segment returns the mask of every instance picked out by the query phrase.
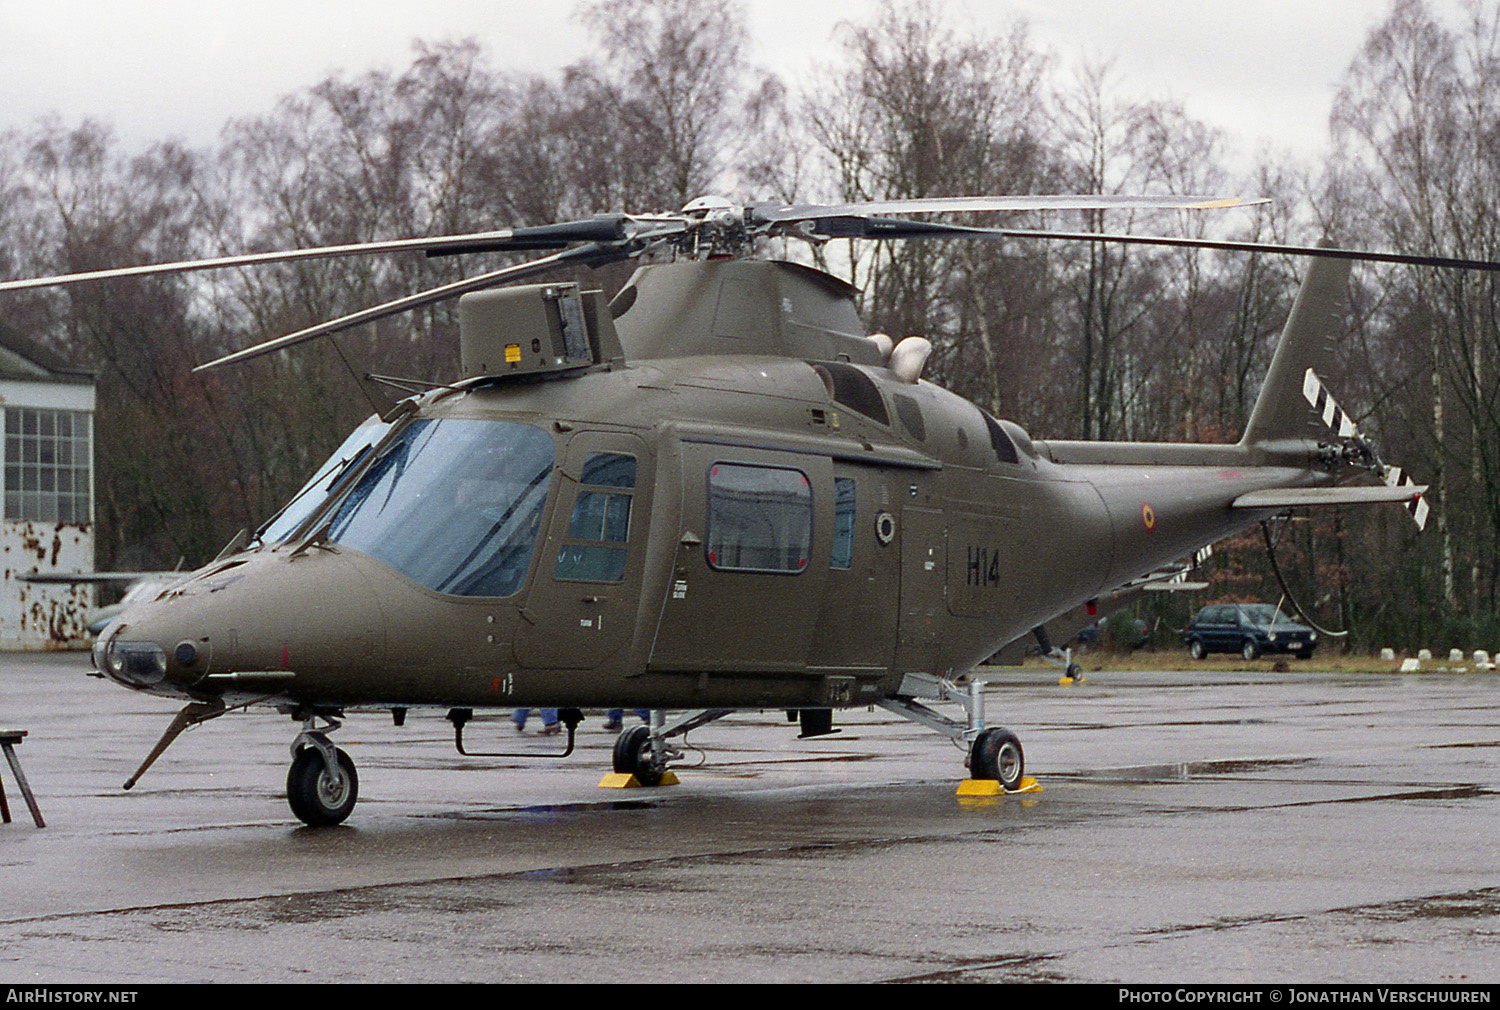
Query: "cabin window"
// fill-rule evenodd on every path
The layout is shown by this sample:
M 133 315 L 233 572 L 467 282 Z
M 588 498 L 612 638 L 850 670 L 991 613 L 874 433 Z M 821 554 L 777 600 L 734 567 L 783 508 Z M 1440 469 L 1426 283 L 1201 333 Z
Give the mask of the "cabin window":
M 618 582 L 622 580 L 627 556 L 625 545 L 628 540 L 633 494 L 636 483 L 636 459 L 632 456 L 614 453 L 594 453 L 585 460 L 580 481 L 584 487 L 575 498 L 566 539 L 559 552 L 554 572 L 555 578 L 569 581 Z
M 547 433 L 528 424 L 478 419 L 414 420 L 390 441 L 340 503 L 328 525 L 327 541 L 367 553 L 420 585 L 437 592 L 468 597 L 504 597 L 519 591 L 528 571 L 555 459 L 553 441 Z
M 851 568 L 856 514 L 856 481 L 852 478 L 835 478 L 835 515 L 831 565 L 833 569 L 847 570 Z
M 708 473 L 709 507 L 705 553 L 711 567 L 722 570 L 800 574 L 807 566 L 811 544 L 812 518 L 812 494 L 807 476 L 797 469 L 716 462 Z
M 65 523 L 85 523 L 91 521 L 91 478 L 90 474 L 92 417 L 88 412 L 24 407 L 5 408 L 4 511 L 5 519 Z

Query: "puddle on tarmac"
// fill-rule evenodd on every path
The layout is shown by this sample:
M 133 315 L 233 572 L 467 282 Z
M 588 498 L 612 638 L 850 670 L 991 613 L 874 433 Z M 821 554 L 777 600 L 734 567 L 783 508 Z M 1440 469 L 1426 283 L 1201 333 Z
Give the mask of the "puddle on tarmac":
M 1486 888 L 1467 892 L 1426 896 L 1351 910 L 1361 915 L 1378 919 L 1397 919 L 1401 920 L 1487 918 L 1500 916 L 1500 889 Z
M 560 815 L 612 811 L 626 811 L 652 809 L 660 804 L 660 800 L 630 800 L 626 801 L 606 801 L 586 803 L 545 804 L 509 807 L 497 807 L 480 810 L 458 811 L 445 811 L 415 816 L 439 819 L 466 820 L 482 820 L 506 817 L 528 817 L 553 818 Z
M 1310 764 L 1314 762 L 1314 758 L 1279 758 L 1250 760 L 1232 759 L 1173 763 L 1089 770 L 1072 774 L 1067 777 L 1104 781 L 1146 783 L 1161 782 L 1181 782 L 1218 776 L 1237 775 Z
M 1493 794 L 1491 790 L 1482 787 L 1476 784 L 1464 784 L 1455 786 L 1433 789 L 1416 790 L 1362 797 L 1349 797 L 1341 802 L 1366 802 L 1396 800 L 1441 800 L 1474 798 Z

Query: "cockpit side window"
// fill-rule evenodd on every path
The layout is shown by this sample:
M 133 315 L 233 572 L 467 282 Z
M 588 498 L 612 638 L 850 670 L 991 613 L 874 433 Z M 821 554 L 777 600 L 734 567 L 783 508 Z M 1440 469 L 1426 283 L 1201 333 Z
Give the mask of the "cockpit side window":
M 504 597 L 518 592 L 528 572 L 556 456 L 551 436 L 534 426 L 514 422 L 474 419 L 422 419 L 409 423 L 375 460 L 334 512 L 328 528 L 327 541 L 367 553 L 419 584 L 437 592 L 470 597 Z
M 634 456 L 616 453 L 592 453 L 584 462 L 580 482 L 583 486 L 575 498 L 566 539 L 559 552 L 554 572 L 555 578 L 566 581 L 617 582 L 622 581 L 627 555 L 626 545 L 629 536 L 631 511 L 636 483 L 636 460 Z

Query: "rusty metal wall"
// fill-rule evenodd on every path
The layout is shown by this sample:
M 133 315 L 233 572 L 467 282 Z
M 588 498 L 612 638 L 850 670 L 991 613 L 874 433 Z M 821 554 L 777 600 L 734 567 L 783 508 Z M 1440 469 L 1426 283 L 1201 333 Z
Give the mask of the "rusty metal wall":
M 45 585 L 22 582 L 16 576 L 32 572 L 91 572 L 94 567 L 93 525 L 18 521 L 0 521 L 0 651 L 30 651 L 87 648 L 91 642 L 86 627 L 90 612 L 94 609 L 96 589 L 93 585 Z

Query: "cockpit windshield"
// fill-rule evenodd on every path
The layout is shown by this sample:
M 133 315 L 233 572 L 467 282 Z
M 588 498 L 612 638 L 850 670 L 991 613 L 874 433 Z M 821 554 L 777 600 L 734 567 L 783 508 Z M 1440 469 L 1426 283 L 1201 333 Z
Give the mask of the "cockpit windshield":
M 519 590 L 529 568 L 555 458 L 553 439 L 539 428 L 520 423 L 477 419 L 418 419 L 408 424 L 385 448 L 336 509 L 330 523 L 327 540 L 371 555 L 424 587 L 450 595 L 494 597 L 509 596 Z
M 309 515 L 325 501 L 334 484 L 360 462 L 364 456 L 389 430 L 392 425 L 382 421 L 378 415 L 371 415 L 348 437 L 280 512 L 265 524 L 258 533 L 258 539 L 265 544 L 279 543 L 289 538 Z

